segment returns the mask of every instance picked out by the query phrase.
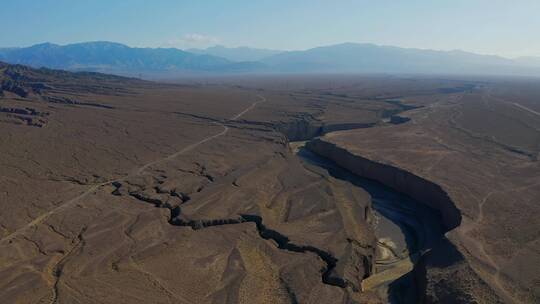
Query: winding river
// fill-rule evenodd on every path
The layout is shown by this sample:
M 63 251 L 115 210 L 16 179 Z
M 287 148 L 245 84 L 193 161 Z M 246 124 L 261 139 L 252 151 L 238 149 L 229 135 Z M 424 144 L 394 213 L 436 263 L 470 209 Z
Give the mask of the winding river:
M 338 166 L 334 162 L 319 156 L 308 150 L 304 146 L 305 142 L 291 142 L 290 146 L 306 167 L 312 169 L 324 170 L 331 176 L 340 180 L 346 181 L 357 187 L 361 188 L 371 195 L 374 220 L 373 227 L 377 240 L 377 252 L 373 267 L 373 274 L 362 282 L 362 290 L 374 290 L 383 298 L 387 299 L 389 303 L 417 303 L 417 285 L 412 270 L 421 255 L 430 249 L 435 242 L 443 237 L 442 221 L 439 213 L 431 208 L 377 182 L 357 176 Z

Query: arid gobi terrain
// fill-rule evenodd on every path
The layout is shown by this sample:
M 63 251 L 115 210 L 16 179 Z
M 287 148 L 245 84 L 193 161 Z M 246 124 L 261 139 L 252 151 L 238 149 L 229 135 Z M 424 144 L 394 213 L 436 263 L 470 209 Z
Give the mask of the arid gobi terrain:
M 536 303 L 539 299 L 539 226 L 540 171 L 538 166 L 540 115 L 538 83 L 531 80 L 465 79 L 340 75 L 243 77 L 165 84 L 91 73 L 72 73 L 0 64 L 0 297 L 2 303 L 395 303 Z

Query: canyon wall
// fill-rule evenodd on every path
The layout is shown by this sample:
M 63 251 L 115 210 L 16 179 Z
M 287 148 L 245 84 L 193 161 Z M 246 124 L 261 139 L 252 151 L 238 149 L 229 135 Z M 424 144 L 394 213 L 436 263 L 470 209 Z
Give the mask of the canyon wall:
M 373 127 L 377 123 L 326 123 L 309 119 L 298 119 L 288 122 L 280 122 L 272 124 L 271 126 L 287 137 L 288 141 L 303 141 L 312 139 L 318 136 L 321 136 L 327 133 L 338 131 Z
M 320 122 L 309 119 L 297 119 L 287 122 L 278 122 L 273 124 L 273 127 L 279 132 L 285 135 L 288 141 L 302 141 L 311 139 L 322 134 L 322 123 Z
M 373 161 L 354 154 L 323 139 L 316 139 L 306 143 L 306 148 L 315 153 L 323 157 L 330 159 L 340 166 L 360 176 L 375 180 L 399 192 L 404 193 L 418 201 L 423 203 L 440 212 L 446 229 L 448 231 L 460 225 L 461 221 L 461 214 L 449 197 L 447 193 L 438 185 L 420 177 L 399 168 Z
M 459 241 L 451 230 L 461 225 L 461 214 L 446 192 L 437 184 L 399 168 L 386 164 L 376 162 L 355 154 L 324 139 L 318 138 L 307 143 L 306 148 L 318 155 L 331 160 L 340 166 L 360 176 L 375 180 L 439 211 L 448 237 L 443 238 L 430 250 L 424 253 L 414 267 L 413 274 L 416 280 L 421 303 L 502 303 L 500 299 L 493 291 L 472 269 L 460 248 Z

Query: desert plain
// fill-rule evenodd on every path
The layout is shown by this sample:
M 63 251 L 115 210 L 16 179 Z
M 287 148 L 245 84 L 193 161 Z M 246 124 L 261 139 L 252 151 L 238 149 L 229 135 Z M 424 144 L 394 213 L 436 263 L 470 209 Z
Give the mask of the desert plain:
M 540 102 L 539 80 L 531 78 L 501 78 L 365 75 L 288 75 L 244 76 L 164 83 L 93 73 L 74 73 L 0 63 L 0 298 L 3 303 L 534 303 L 540 302 Z

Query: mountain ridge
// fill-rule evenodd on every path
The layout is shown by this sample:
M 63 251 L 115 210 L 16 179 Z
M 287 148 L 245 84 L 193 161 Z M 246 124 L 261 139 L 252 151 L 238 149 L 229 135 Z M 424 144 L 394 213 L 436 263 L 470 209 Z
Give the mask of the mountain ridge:
M 174 48 L 137 48 L 114 42 L 97 41 L 63 45 L 43 43 L 23 48 L 0 48 L 0 60 L 8 63 L 75 71 L 90 71 L 133 76 L 146 72 L 165 75 L 172 77 L 177 74 L 211 73 L 218 74 L 241 73 L 356 73 L 435 74 L 498 75 L 540 76 L 540 59 L 535 57 L 511 59 L 495 55 L 482 55 L 459 50 L 443 51 L 377 45 L 368 43 L 344 43 L 296 51 L 280 51 L 245 47 L 231 48 L 220 46 L 211 47 L 203 50 L 196 49 L 182 50 Z M 219 53 L 229 58 L 212 55 Z
M 185 50 L 197 54 L 205 54 L 220 57 L 227 59 L 231 61 L 241 62 L 250 61 L 259 61 L 267 57 L 279 54 L 285 52 L 280 50 L 256 48 L 246 47 L 248 46 L 234 47 L 232 48 L 219 45 L 214 46 L 203 49 L 192 48 Z
M 120 70 L 131 71 L 152 70 L 156 71 L 179 70 L 206 70 L 225 69 L 229 66 L 234 66 L 234 63 L 223 58 L 201 54 L 194 54 L 174 48 L 133 48 L 119 43 L 103 41 L 97 41 L 63 45 L 65 46 L 49 43 L 43 43 L 24 48 L 0 49 L 0 60 L 14 64 L 22 64 L 34 67 L 43 67 L 59 69 L 73 70 L 115 72 Z

